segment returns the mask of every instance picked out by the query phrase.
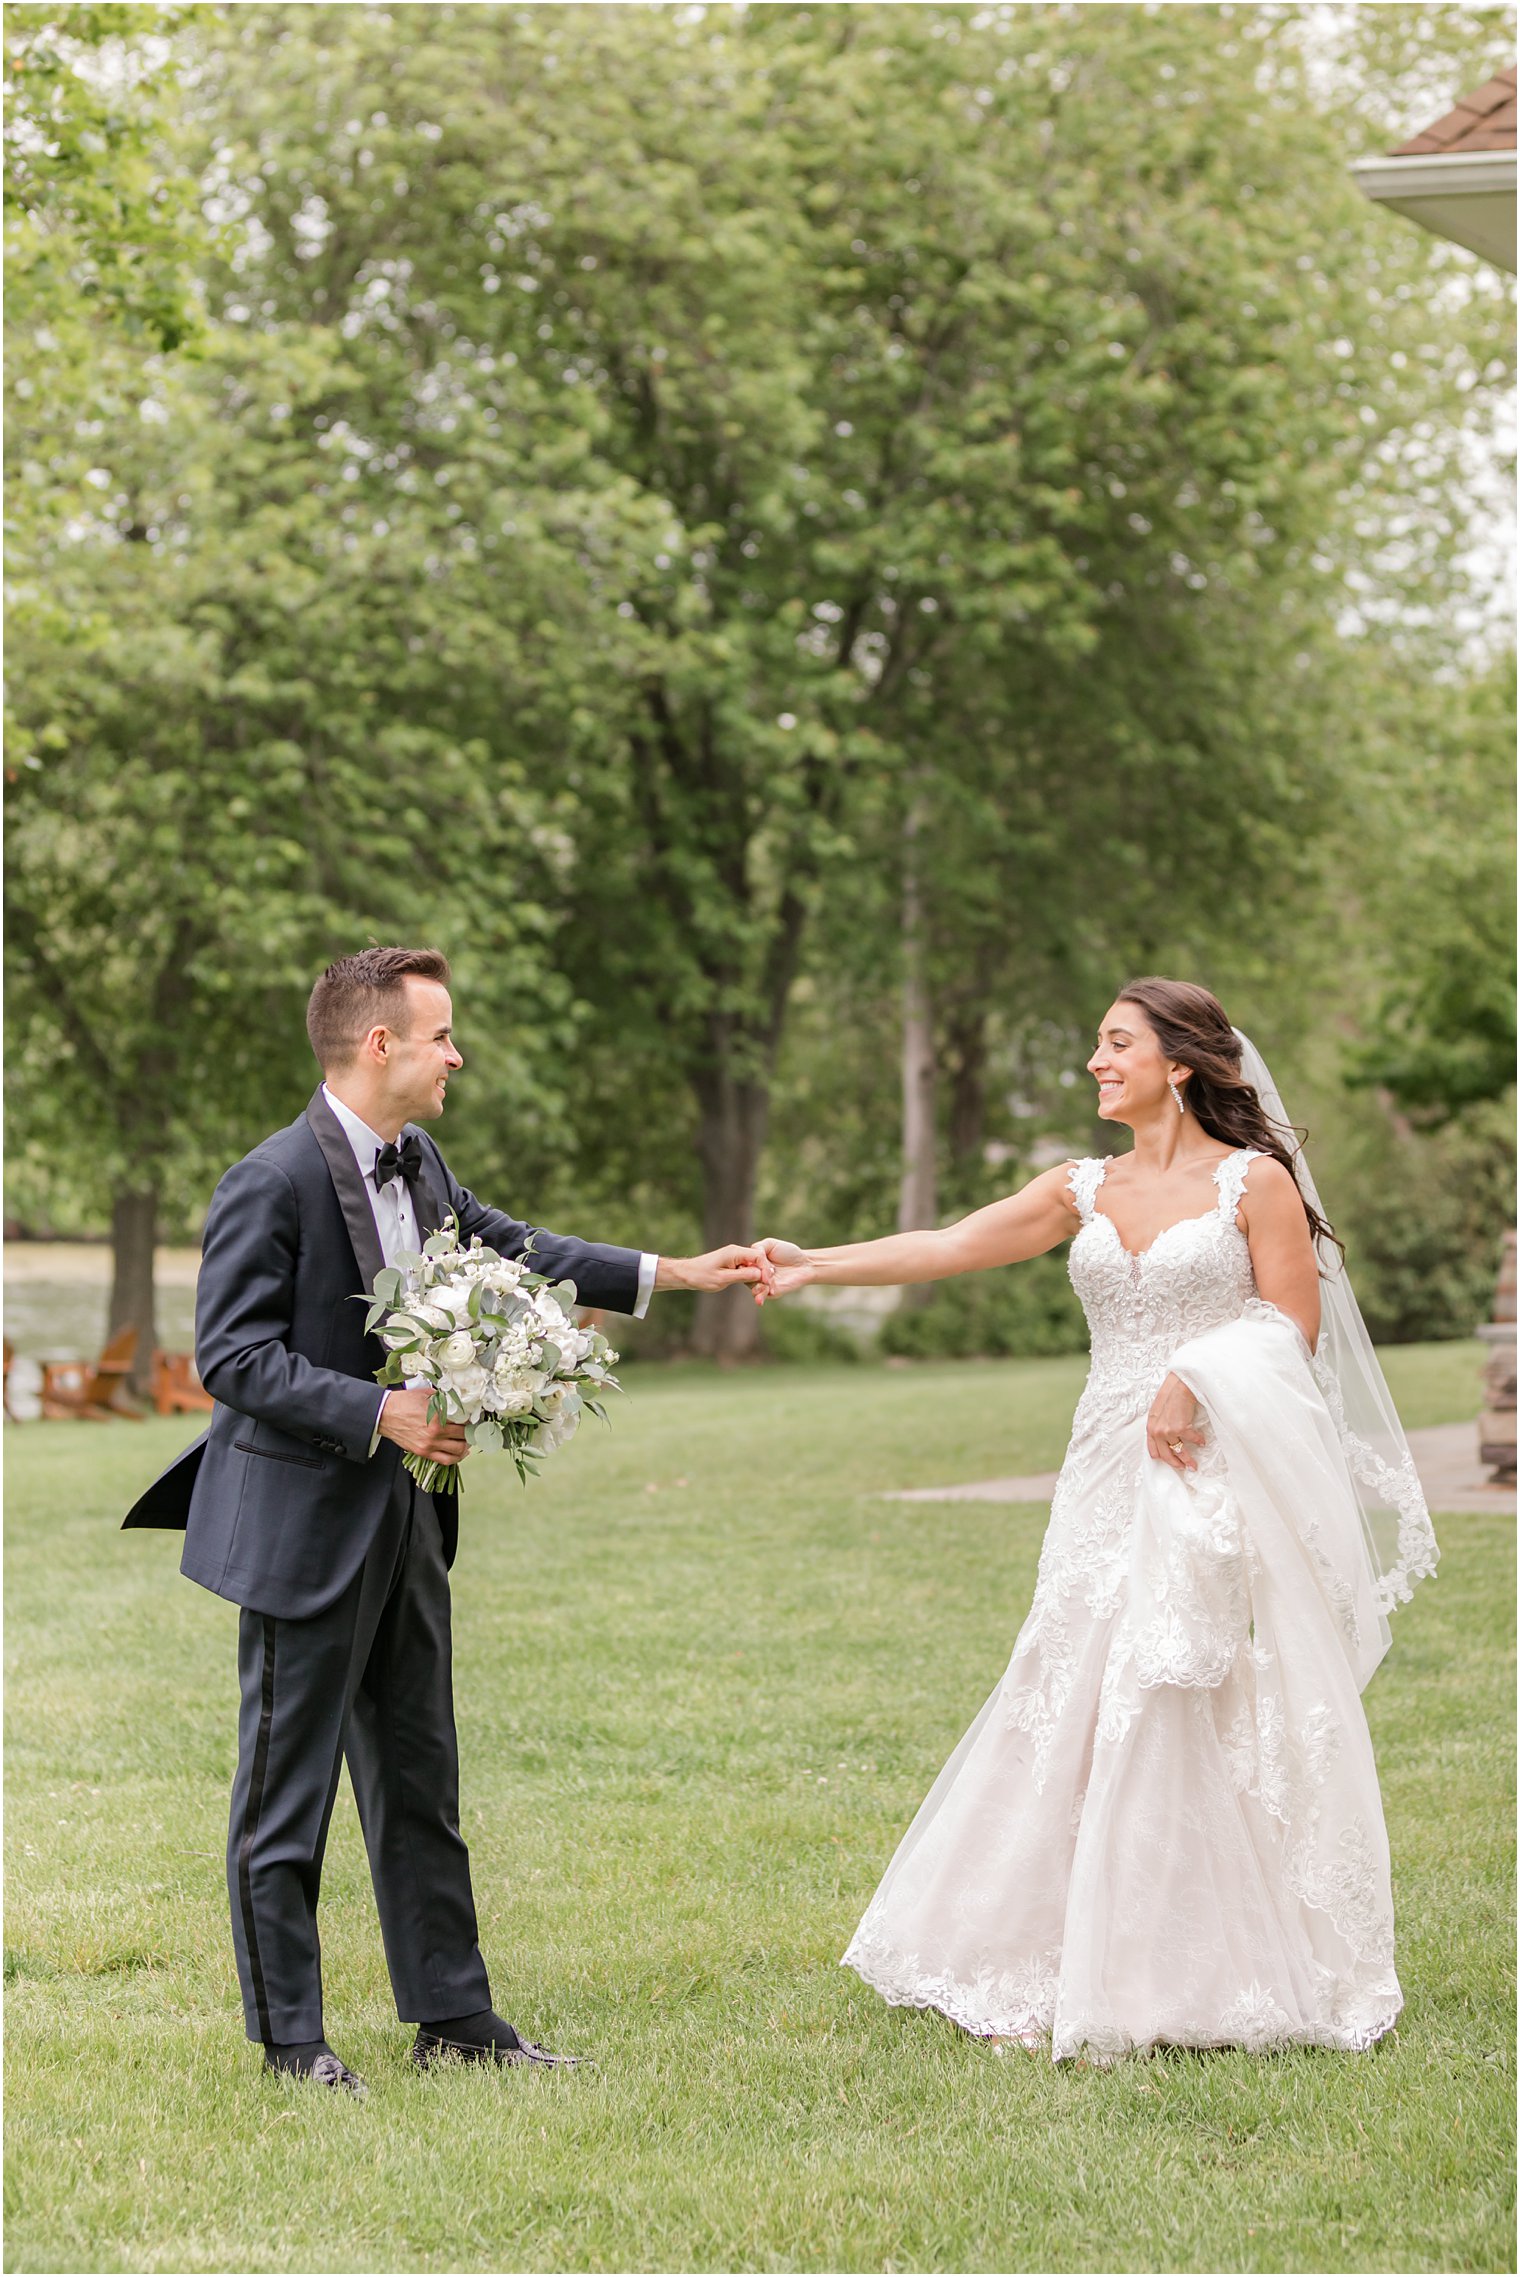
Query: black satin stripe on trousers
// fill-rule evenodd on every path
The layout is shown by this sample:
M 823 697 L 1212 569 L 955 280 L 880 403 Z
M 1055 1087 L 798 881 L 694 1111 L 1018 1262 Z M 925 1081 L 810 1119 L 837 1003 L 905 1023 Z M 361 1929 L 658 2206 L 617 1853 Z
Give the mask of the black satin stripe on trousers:
M 479 1948 L 467 1848 L 460 1833 L 449 1588 L 434 1504 L 400 1467 L 373 1545 L 353 1582 L 331 1606 L 309 1619 L 277 1619 L 245 1609 L 240 1620 L 241 1742 L 230 1812 L 228 1868 L 234 1941 L 249 2038 L 293 2042 L 322 2036 L 323 2010 L 317 1908 L 324 1852 L 344 1757 L 350 1768 L 398 2011 L 408 2022 L 468 2013 L 490 2005 L 490 1989 Z
M 238 1853 L 238 1884 L 247 1950 L 248 1966 L 261 2039 L 268 2041 L 272 2036 L 251 1884 L 250 1863 L 267 1773 L 270 1734 L 273 1717 L 275 1682 L 276 1622 L 272 1616 L 264 1616 L 260 1717 L 245 1811 L 243 1834 Z

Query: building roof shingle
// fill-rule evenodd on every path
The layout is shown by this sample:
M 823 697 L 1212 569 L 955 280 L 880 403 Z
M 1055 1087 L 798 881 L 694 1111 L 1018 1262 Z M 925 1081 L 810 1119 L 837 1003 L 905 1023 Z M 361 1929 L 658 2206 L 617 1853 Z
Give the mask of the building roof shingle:
M 1461 99 L 1454 109 L 1388 154 L 1392 156 L 1431 156 L 1516 149 L 1516 69 L 1510 66 Z

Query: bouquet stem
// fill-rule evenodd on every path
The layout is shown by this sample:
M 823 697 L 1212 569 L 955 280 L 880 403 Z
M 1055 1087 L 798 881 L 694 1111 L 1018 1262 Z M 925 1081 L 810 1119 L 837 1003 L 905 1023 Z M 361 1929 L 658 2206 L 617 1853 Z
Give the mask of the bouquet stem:
M 404 1467 L 426 1492 L 458 1493 L 459 1489 L 459 1466 L 407 1452 L 403 1458 Z

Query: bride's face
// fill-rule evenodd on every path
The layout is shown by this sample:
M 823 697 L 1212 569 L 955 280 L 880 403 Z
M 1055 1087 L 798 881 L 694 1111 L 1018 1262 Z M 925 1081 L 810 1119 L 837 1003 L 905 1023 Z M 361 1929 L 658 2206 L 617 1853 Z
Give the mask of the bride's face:
M 1112 1005 L 1100 1025 L 1098 1045 L 1086 1065 L 1098 1084 L 1098 1117 L 1132 1125 L 1153 1115 L 1169 1097 L 1167 1086 L 1174 1065 L 1162 1051 L 1155 1033 L 1138 1005 L 1119 1000 Z

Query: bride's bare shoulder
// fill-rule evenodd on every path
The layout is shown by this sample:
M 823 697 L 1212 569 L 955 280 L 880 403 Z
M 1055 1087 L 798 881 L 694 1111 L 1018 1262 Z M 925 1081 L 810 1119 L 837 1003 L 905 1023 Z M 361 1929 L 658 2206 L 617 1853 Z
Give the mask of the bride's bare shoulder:
M 1058 1203 L 1062 1209 L 1074 1219 L 1080 1220 L 1082 1214 L 1077 1193 L 1078 1178 L 1086 1158 L 1072 1157 L 1036 1174 L 1021 1190 L 1022 1194 Z
M 1258 1151 L 1246 1165 L 1242 1182 L 1242 1206 L 1248 1203 L 1274 1210 L 1290 1202 L 1301 1210 L 1302 1200 L 1297 1182 L 1290 1170 L 1273 1156 Z

